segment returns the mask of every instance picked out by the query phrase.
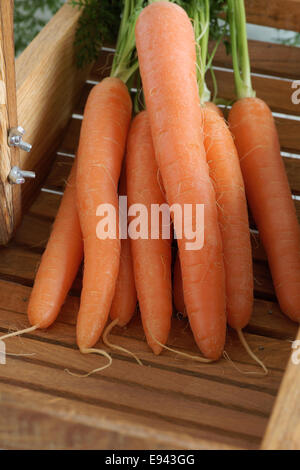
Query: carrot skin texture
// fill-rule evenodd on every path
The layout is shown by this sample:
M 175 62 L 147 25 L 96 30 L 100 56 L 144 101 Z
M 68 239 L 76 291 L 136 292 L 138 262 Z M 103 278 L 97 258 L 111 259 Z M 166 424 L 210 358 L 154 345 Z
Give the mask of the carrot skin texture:
M 143 87 L 151 128 L 156 157 L 166 192 L 168 203 L 186 204 L 204 204 L 205 210 L 204 247 L 199 250 L 186 250 L 184 245 L 187 241 L 185 237 L 178 241 L 182 273 L 185 305 L 195 340 L 203 354 L 208 358 L 216 359 L 221 356 L 225 342 L 226 328 L 225 301 L 225 280 L 221 238 L 217 218 L 217 212 L 214 189 L 210 180 L 203 142 L 203 117 L 199 99 L 196 75 L 196 61 L 194 33 L 191 23 L 183 9 L 173 3 L 163 2 L 156 2 L 146 7 L 139 16 L 136 27 L 136 41 Z
M 130 321 L 136 310 L 137 300 L 137 295 L 135 285 L 130 239 L 128 237 L 121 240 L 121 250 L 119 271 L 114 296 L 110 312 L 110 317 L 112 320 L 119 319 L 118 326 L 123 327 Z M 127 194 L 126 183 L 126 173 L 125 166 L 123 163 L 123 167 L 120 180 L 119 191 L 119 195 L 125 196 Z
M 75 188 L 77 159 L 75 159 L 62 199 L 50 236 L 37 273 L 28 306 L 28 317 L 31 325 L 38 325 L 42 328 L 48 328 L 56 319 L 75 278 L 83 256 L 83 246 L 82 237 L 76 205 L 75 196 L 76 192 Z
M 237 152 L 232 136 L 224 120 L 220 115 L 215 105 L 204 106 L 204 142 L 207 159 L 210 169 L 210 176 L 214 184 L 218 205 L 218 214 L 223 246 L 226 281 L 226 307 L 228 324 L 235 329 L 242 329 L 247 325 L 251 316 L 253 305 L 253 279 L 252 254 L 247 205 L 244 184 Z
M 78 152 L 77 191 L 77 203 L 84 244 L 84 266 L 83 283 L 80 306 L 77 323 L 77 343 L 80 349 L 93 347 L 100 337 L 108 317 L 114 294 L 119 269 L 120 255 L 120 241 L 118 237 L 118 200 L 117 189 L 126 142 L 132 107 L 130 98 L 127 88 L 120 79 L 108 77 L 93 88 L 86 103 L 80 136 Z M 96 229 L 100 218 L 95 214 L 99 204 L 111 204 L 116 210 L 116 239 L 101 239 L 96 236 Z
M 230 129 L 234 136 L 246 189 L 247 198 L 264 246 L 266 251 L 276 293 L 282 311 L 294 321 L 300 322 L 300 231 L 286 173 L 280 152 L 280 147 L 277 132 L 272 114 L 268 106 L 261 100 L 257 98 L 244 98 L 236 102 L 230 111 L 229 118 Z
M 220 107 L 219 107 L 214 103 L 210 101 L 206 102 L 205 102 L 204 106 L 204 110 L 208 108 L 209 109 L 214 111 L 222 118 L 224 118 L 223 112 L 222 111 Z
M 163 349 L 154 339 L 165 345 L 167 340 L 171 324 L 172 306 L 171 261 L 171 239 L 162 239 L 160 233 L 160 239 L 151 239 L 151 228 L 149 223 L 148 239 L 130 239 L 131 243 L 135 280 L 142 321 L 148 344 L 156 355 Z M 132 123 L 128 140 L 126 164 L 127 176 L 128 205 L 141 204 L 147 207 L 149 216 L 151 213 L 151 203 L 160 205 L 166 203 L 164 195 L 158 181 L 158 168 L 155 158 L 150 126 L 147 114 L 145 110 L 135 117 Z

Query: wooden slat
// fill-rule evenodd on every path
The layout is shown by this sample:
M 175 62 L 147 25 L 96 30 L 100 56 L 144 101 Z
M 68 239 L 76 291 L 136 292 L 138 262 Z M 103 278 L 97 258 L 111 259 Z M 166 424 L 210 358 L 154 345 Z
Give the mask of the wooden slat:
M 70 153 L 74 155 L 76 151 L 78 145 L 80 133 L 81 125 L 82 121 L 79 119 L 70 119 L 70 120 L 67 127 L 63 134 L 63 139 L 61 144 L 58 149 L 62 152 Z
M 59 346 L 23 339 L 22 351 L 26 354 L 31 352 L 38 356 L 38 360 L 32 359 L 22 361 L 7 358 L 8 367 L 0 369 L 0 380 L 20 382 L 36 390 L 54 388 L 57 397 L 63 396 L 80 402 L 89 403 L 120 412 L 129 411 L 133 424 L 139 418 L 144 417 L 152 420 L 158 430 L 162 423 L 169 424 L 170 432 L 173 425 L 191 430 L 192 437 L 204 438 L 206 432 L 211 438 L 218 438 L 228 444 L 243 445 L 251 448 L 256 447 L 260 444 L 260 440 L 267 423 L 267 417 L 256 414 L 245 413 L 241 411 L 223 407 L 217 404 L 205 402 L 199 398 L 188 396 L 188 393 L 174 393 L 170 388 L 165 392 L 155 386 L 136 385 L 122 375 L 121 370 L 135 369 L 135 374 L 139 374 L 137 367 L 131 362 L 127 364 L 122 360 L 118 365 L 117 358 L 112 366 L 118 376 L 117 380 L 110 380 L 103 374 L 89 378 L 88 382 L 78 378 L 69 376 L 64 369 L 70 367 L 78 373 L 84 373 L 87 367 L 95 365 L 95 361 L 88 361 L 75 351 Z M 144 377 L 152 375 L 152 369 L 145 368 Z M 243 427 L 246 420 L 247 428 Z
M 166 431 L 166 426 L 162 424 L 160 429 L 153 430 L 153 423 L 150 419 L 142 418 L 131 424 L 131 417 L 129 413 L 123 413 L 105 408 L 55 395 L 51 389 L 38 391 L 19 384 L 1 383 L 1 413 L 2 419 L 0 425 L 1 444 L 4 449 L 36 449 L 47 450 L 56 449 L 71 450 L 128 449 L 132 450 L 179 449 L 231 449 L 232 447 L 219 442 L 193 438 L 176 425 L 171 432 Z M 29 430 L 24 434 L 24 428 L 28 429 L 28 423 L 32 423 Z M 51 434 L 51 443 L 48 439 Z
M 68 121 L 76 102 L 80 96 L 80 92 L 88 73 L 90 66 L 83 70 L 77 70 L 75 62 L 75 53 L 73 45 L 75 29 L 80 12 L 66 3 L 36 37 L 19 57 L 16 62 L 18 113 L 19 123 L 27 130 L 26 137 L 33 147 L 29 155 L 21 151 L 21 164 L 24 169 L 36 170 L 37 176 L 36 180 L 24 185 L 23 198 L 25 208 L 32 195 L 48 173 L 55 148 L 59 142 L 60 136 Z
M 300 150 L 300 142 L 298 137 L 300 130 L 300 121 L 293 120 L 276 117 L 275 121 L 278 132 L 281 147 L 285 150 L 298 153 Z
M 19 166 L 19 150 L 14 147 L 9 147 L 7 141 L 9 129 L 17 125 L 17 115 L 16 98 L 15 77 L 14 54 L 13 21 L 13 0 L 4 2 L 0 2 L 0 245 L 8 242 L 20 220 L 21 208 L 20 189 L 20 185 L 11 185 L 7 178 L 12 167 Z
M 48 193 L 48 192 L 41 191 L 36 199 L 30 208 L 30 214 L 39 217 L 45 217 L 52 222 L 57 212 L 61 199 L 61 195 L 57 194 Z
M 267 42 L 251 40 L 248 40 L 249 53 L 250 55 L 251 71 L 257 73 L 299 80 L 300 48 Z M 226 53 L 224 44 L 220 44 L 215 55 L 213 63 L 214 65 L 228 68 L 232 68 L 232 56 Z M 209 50 L 212 51 L 215 42 L 211 42 L 209 46 Z
M 63 191 L 65 187 L 66 182 L 72 166 L 74 162 L 74 158 L 58 154 L 55 158 L 51 169 L 44 183 L 43 187 L 56 191 Z
M 300 114 L 300 105 L 295 105 L 292 101 L 291 97 L 295 89 L 292 88 L 292 82 L 273 78 L 268 78 L 261 76 L 252 76 L 252 84 L 257 96 L 265 101 L 273 111 L 287 114 L 298 115 Z M 231 70 L 219 70 L 215 70 L 215 74 L 218 86 L 218 96 L 230 101 L 235 99 L 236 95 L 233 73 Z M 213 86 L 210 72 L 207 75 L 207 84 L 210 90 L 213 90 Z
M 296 158 L 284 157 L 283 160 L 290 185 L 291 189 L 294 194 L 300 194 L 300 158 Z
M 246 0 L 245 2 L 246 8 L 247 22 L 271 27 L 295 31 L 299 31 L 300 19 L 300 1 L 298 0 L 255 0 Z
M 39 264 L 41 255 L 39 254 L 24 248 L 10 245 L 5 248 L 0 248 L 0 274 L 2 279 L 12 279 L 16 282 L 31 286 L 33 284 L 33 280 Z
M 14 242 L 20 245 L 28 247 L 34 249 L 36 252 L 36 249 L 40 248 L 39 252 L 43 251 L 47 243 L 51 230 L 53 221 L 43 217 L 38 217 L 29 213 L 24 216 L 22 223 L 14 238 Z
M 299 329 L 297 340 L 298 353 L 295 358 L 296 364 L 290 359 L 275 405 L 262 445 L 262 449 L 267 450 L 300 450 L 300 365 L 299 361 L 300 333 Z
M 255 299 L 252 315 L 249 325 L 246 327 L 246 331 L 257 334 L 274 338 L 286 339 L 292 341 L 296 337 L 298 325 L 286 317 L 280 310 L 278 304 L 270 301 L 266 301 L 258 299 Z

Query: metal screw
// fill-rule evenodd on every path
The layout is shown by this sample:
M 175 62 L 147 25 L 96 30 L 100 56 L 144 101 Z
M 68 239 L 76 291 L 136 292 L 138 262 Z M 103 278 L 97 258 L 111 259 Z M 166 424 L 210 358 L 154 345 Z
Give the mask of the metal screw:
M 14 127 L 9 130 L 8 141 L 8 145 L 18 147 L 23 150 L 27 152 L 30 152 L 32 145 L 23 141 L 23 137 L 25 133 L 25 130 L 20 126 L 16 126 L 18 127 Z
M 13 166 L 8 176 L 8 179 L 11 184 L 22 184 L 24 183 L 26 178 L 29 178 L 34 179 L 36 175 L 35 176 L 35 172 L 22 170 L 19 167 L 15 166 Z

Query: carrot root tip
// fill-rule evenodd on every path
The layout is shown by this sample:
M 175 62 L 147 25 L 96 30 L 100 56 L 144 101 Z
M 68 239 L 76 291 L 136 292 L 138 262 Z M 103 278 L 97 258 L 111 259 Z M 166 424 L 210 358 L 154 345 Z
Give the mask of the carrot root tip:
M 119 320 L 120 319 L 116 318 L 107 326 L 104 332 L 102 337 L 104 344 L 108 347 L 112 349 L 121 351 L 126 353 L 133 357 L 139 365 L 143 365 L 140 359 L 132 352 L 120 346 L 111 343 L 108 337 L 112 329 L 118 324 Z
M 253 360 L 261 367 L 263 371 L 261 373 L 253 371 L 244 371 L 239 368 L 233 361 L 225 350 L 223 352 L 223 357 L 232 364 L 235 369 L 239 372 L 244 375 L 255 375 L 259 377 L 264 377 L 268 374 L 268 370 L 264 363 L 257 357 L 251 349 L 247 342 L 241 329 L 236 329 L 237 333 L 242 344 L 246 351 Z
M 98 354 L 103 356 L 107 358 L 108 359 L 108 363 L 103 366 L 99 368 L 94 369 L 91 371 L 85 374 L 79 374 L 72 372 L 68 369 L 64 369 L 66 370 L 64 371 L 73 376 L 81 378 L 85 378 L 88 377 L 93 374 L 101 371 L 111 366 L 112 362 L 112 358 L 111 357 L 105 350 L 92 348 L 80 348 L 80 352 L 83 354 Z
M 153 340 L 154 341 L 162 348 L 181 356 L 186 357 L 190 359 L 194 360 L 198 362 L 205 363 L 209 363 L 216 362 L 212 359 L 204 358 L 205 357 L 191 355 L 187 353 L 171 348 L 165 345 L 155 338 L 150 328 L 148 327 L 149 332 Z
M 249 355 L 255 362 L 260 365 L 263 371 L 261 374 L 257 373 L 258 374 L 261 376 L 265 376 L 268 375 L 268 370 L 264 363 L 259 359 L 251 349 L 247 342 L 243 333 L 241 329 L 237 329 L 237 332 L 240 340 L 245 349 Z
M 22 335 L 33 331 L 39 328 L 39 325 L 34 325 L 34 326 L 21 330 L 16 331 L 11 333 L 6 334 L 0 337 L 1 342 L 2 341 L 7 339 L 8 338 Z
M 0 341 L 3 341 L 9 338 L 19 336 L 33 331 L 39 328 L 39 325 L 34 325 L 34 326 L 21 330 L 6 334 L 1 337 L 0 336 Z M 5 352 L 6 357 L 7 356 L 22 357 L 34 356 L 36 354 L 34 353 L 11 353 Z

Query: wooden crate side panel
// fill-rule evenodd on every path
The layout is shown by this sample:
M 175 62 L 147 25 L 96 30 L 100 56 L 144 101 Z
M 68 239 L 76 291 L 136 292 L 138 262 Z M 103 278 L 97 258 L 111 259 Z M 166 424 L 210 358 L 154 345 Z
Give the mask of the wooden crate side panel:
M 251 72 L 287 78 L 295 80 L 299 79 L 300 48 L 296 47 L 273 43 L 253 40 L 248 40 L 248 45 L 250 58 Z M 226 53 L 225 46 L 220 44 L 214 57 L 213 65 L 232 68 L 232 56 Z M 215 44 L 216 43 L 212 42 L 209 45 L 209 50 L 212 51 Z
M 300 328 L 296 339 L 297 343 L 294 352 L 294 362 L 290 359 L 280 389 L 262 444 L 262 449 L 267 450 L 300 450 L 300 365 L 299 360 L 300 356 L 299 352 L 300 344 Z M 296 349 L 298 349 L 298 354 Z
M 17 126 L 17 116 L 15 78 L 14 53 L 13 24 L 13 1 L 10 0 L 5 2 L 0 2 L 0 245 L 8 242 L 20 219 L 21 198 L 20 185 L 11 185 L 8 181 L 7 177 L 12 167 L 19 165 L 19 149 L 8 146 L 8 132 L 10 128 Z
M 53 151 L 56 147 L 63 131 L 78 99 L 90 67 L 80 70 L 76 67 L 73 43 L 78 18 L 80 14 L 77 9 L 72 8 L 69 4 L 65 4 L 26 49 L 16 61 L 18 121 L 26 130 L 26 139 L 33 145 L 31 153 L 21 152 L 21 165 L 24 170 L 36 170 L 37 176 L 36 180 L 23 185 L 23 206 L 27 206 L 32 194 L 41 183 L 49 171 Z

